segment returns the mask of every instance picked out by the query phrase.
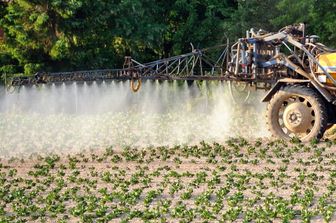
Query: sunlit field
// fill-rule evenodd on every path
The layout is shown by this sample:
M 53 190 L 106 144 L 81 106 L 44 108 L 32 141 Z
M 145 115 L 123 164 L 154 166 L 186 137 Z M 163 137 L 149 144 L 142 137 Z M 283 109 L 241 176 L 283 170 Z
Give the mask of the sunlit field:
M 1 161 L 0 218 L 1 222 L 137 222 L 143 221 L 162 222 L 215 222 L 219 221 L 256 222 L 335 222 L 335 180 L 336 176 L 334 142 L 327 142 L 316 145 L 305 145 L 298 143 L 286 143 L 279 141 L 248 141 L 242 138 L 235 138 L 221 144 L 216 143 L 208 144 L 204 142 L 193 146 L 154 147 L 134 148 L 129 147 L 119 148 L 112 147 L 99 151 L 86 151 L 71 155 L 34 156 L 27 159 L 10 159 Z

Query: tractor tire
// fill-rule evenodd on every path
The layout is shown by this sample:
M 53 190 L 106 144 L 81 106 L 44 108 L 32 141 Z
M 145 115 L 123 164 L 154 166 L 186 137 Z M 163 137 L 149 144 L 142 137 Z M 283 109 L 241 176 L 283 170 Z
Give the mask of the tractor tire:
M 313 89 L 306 86 L 298 85 L 289 85 L 281 88 L 272 98 L 267 107 L 267 123 L 269 130 L 274 137 L 290 140 L 292 138 L 297 138 L 304 142 L 309 142 L 312 140 L 320 140 L 323 136 L 328 124 L 328 114 L 326 104 L 319 94 Z

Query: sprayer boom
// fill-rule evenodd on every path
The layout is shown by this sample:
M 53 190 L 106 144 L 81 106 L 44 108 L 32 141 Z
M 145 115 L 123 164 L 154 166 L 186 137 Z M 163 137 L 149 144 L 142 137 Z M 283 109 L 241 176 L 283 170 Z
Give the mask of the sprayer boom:
M 141 80 L 186 80 L 190 81 L 197 80 L 216 80 L 227 81 L 231 80 L 251 82 L 258 82 L 271 83 L 275 81 L 271 79 L 264 80 L 252 79 L 247 76 L 237 76 L 233 77 L 228 75 L 228 69 L 230 53 L 229 43 L 204 49 L 195 49 L 192 45 L 192 52 L 168 58 L 158 60 L 147 63 L 141 63 L 128 56 L 126 58 L 122 69 L 118 69 L 91 70 L 87 71 L 61 72 L 52 73 L 44 72 L 37 73 L 32 77 L 16 77 L 12 79 L 11 84 L 13 86 L 32 85 L 44 83 L 50 83 L 88 81 L 119 80 L 130 80 L 132 89 L 133 91 L 137 91 L 141 84 Z
M 61 72 L 55 73 L 38 72 L 34 77 L 26 77 L 14 78 L 12 84 L 16 86 L 31 84 L 72 81 L 94 81 L 114 79 L 115 80 L 136 80 L 140 79 L 175 80 L 200 80 L 198 79 L 220 80 L 225 79 L 224 75 L 226 70 L 224 67 L 228 51 L 228 45 L 221 45 L 214 47 L 200 50 L 198 49 L 193 49 L 190 53 L 159 60 L 143 64 L 127 56 L 124 63 L 123 68 L 119 69 L 92 70 L 88 71 Z M 210 51 L 219 53 L 214 60 L 207 53 Z

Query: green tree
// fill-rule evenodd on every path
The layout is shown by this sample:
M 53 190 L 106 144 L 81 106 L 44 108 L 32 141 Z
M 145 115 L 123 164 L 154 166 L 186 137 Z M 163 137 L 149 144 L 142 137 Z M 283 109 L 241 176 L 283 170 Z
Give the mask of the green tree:
M 308 23 L 308 32 L 320 35 L 322 41 L 331 46 L 335 46 L 336 39 L 335 28 L 335 2 L 331 0 L 320 1 L 314 0 L 249 0 L 175 0 L 171 1 L 157 0 L 104 0 L 100 1 L 92 0 L 16 0 L 6 4 L 0 2 L 0 24 L 6 35 L 5 41 L 0 43 L 0 72 L 32 74 L 38 70 L 55 71 L 68 71 L 82 69 L 114 68 L 122 66 L 124 56 L 129 55 L 142 62 L 174 55 L 190 51 L 190 42 L 196 47 L 202 48 L 225 42 L 227 36 L 233 41 L 245 35 L 245 31 L 252 27 L 271 31 L 275 31 L 286 25 L 304 21 Z
M 280 14 L 276 6 L 280 0 L 237 0 L 234 9 L 231 14 L 230 19 L 223 22 L 224 28 L 226 32 L 230 39 L 235 41 L 238 38 L 244 37 L 247 30 L 251 28 L 255 28 L 256 30 L 261 29 L 269 31 L 275 31 L 280 27 L 272 23 L 273 19 L 277 18 Z
M 307 25 L 307 30 L 308 34 L 315 34 L 321 37 L 321 42 L 331 47 L 336 47 L 336 14 L 334 13 L 336 9 L 336 2 L 333 0 L 326 0 L 322 1 L 314 0 L 299 0 L 295 1 L 285 0 L 280 0 L 278 4 L 276 5 L 279 12 L 282 12 L 278 17 L 273 19 L 272 23 L 277 26 L 284 26 L 290 24 L 301 22 L 305 22 Z
M 55 63 L 62 62 L 62 59 L 66 58 L 69 54 L 68 50 L 69 46 L 69 41 L 62 28 L 63 23 L 72 16 L 75 10 L 81 5 L 80 1 L 70 1 L 66 2 L 62 1 L 40 1 L 36 0 L 32 1 L 22 0 L 17 0 L 10 3 L 5 8 L 5 14 L 0 20 L 0 25 L 4 30 L 6 34 L 4 49 L 23 69 L 24 73 L 29 74 L 33 73 L 41 69 L 47 69 Z
M 166 24 L 166 31 L 164 34 L 164 40 L 163 44 L 164 54 L 166 56 L 173 54 L 179 54 L 183 52 L 190 51 L 190 43 L 193 43 L 195 47 L 201 48 L 215 45 L 217 44 L 226 42 L 225 33 L 222 24 L 226 19 L 228 19 L 234 5 L 234 1 L 210 0 L 201 1 L 197 0 L 179 0 L 167 7 L 169 10 L 166 14 L 164 24 Z

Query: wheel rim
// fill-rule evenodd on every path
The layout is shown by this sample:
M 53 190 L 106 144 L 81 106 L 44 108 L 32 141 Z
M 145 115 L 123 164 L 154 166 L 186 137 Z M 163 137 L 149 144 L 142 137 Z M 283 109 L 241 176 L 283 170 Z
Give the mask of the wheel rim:
M 297 137 L 301 139 L 304 139 L 310 134 L 316 123 L 316 112 L 314 108 L 308 98 L 302 96 L 294 95 L 284 100 L 279 110 L 279 124 L 284 134 L 289 137 Z
M 250 96 L 251 92 L 247 83 L 237 82 L 230 81 L 229 84 L 229 89 L 231 97 L 234 103 L 238 104 L 238 102 L 246 103 L 248 100 Z

